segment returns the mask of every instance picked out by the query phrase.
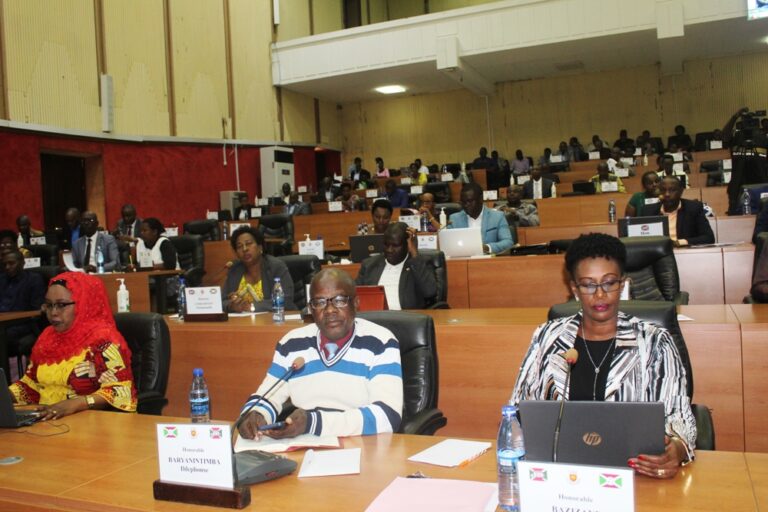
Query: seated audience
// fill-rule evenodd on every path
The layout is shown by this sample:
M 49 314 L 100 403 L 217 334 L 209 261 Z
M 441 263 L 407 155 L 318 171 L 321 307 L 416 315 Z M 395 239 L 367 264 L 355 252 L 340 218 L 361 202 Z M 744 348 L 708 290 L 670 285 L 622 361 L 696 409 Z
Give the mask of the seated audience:
M 31 239 L 45 236 L 44 232 L 35 229 L 31 227 L 31 222 L 29 218 L 25 213 L 16 218 L 17 229 L 23 240 L 23 245 L 28 246 L 32 244 Z
M 475 181 L 464 186 L 461 191 L 460 200 L 463 210 L 451 215 L 448 228 L 462 228 L 475 227 L 480 228 L 485 254 L 497 254 L 512 248 L 514 242 L 509 226 L 503 213 L 484 206 L 482 189 Z
M 393 208 L 407 208 L 409 205 L 409 198 L 408 193 L 398 187 L 394 179 L 388 179 L 385 184 L 385 199 L 387 199 Z
M 289 196 L 288 204 L 284 206 L 284 213 L 291 215 L 307 215 L 311 214 L 310 205 L 302 201 L 301 202 L 301 197 L 297 191 L 292 191 Z
M 683 177 L 687 176 L 685 169 L 688 165 L 682 161 L 683 166 L 677 165 L 672 154 L 667 153 L 659 157 L 659 169 L 657 173 L 661 178 L 669 176 Z M 685 177 L 686 184 L 686 188 L 690 188 L 689 180 Z
M 127 243 L 136 242 L 136 239 L 140 236 L 141 219 L 137 218 L 135 206 L 131 204 L 125 204 L 121 209 L 121 217 L 118 221 L 115 229 L 112 234 L 116 239 Z
M 170 240 L 162 235 L 166 229 L 157 218 L 151 217 L 141 221 L 140 236 L 136 244 L 137 263 L 140 268 L 145 269 L 154 269 L 163 270 L 180 269 L 176 248 Z M 151 262 L 151 267 L 146 264 Z
M 399 343 L 390 331 L 369 321 L 355 317 L 358 304 L 354 281 L 343 270 L 322 269 L 312 280 L 309 305 L 315 323 L 289 331 L 278 343 L 270 370 L 257 390 L 244 405 L 242 412 L 260 400 L 246 415 L 238 431 L 246 440 L 265 435 L 274 438 L 286 438 L 304 434 L 341 436 L 370 435 L 397 431 L 401 421 L 403 406 L 403 387 Z M 275 422 L 288 400 L 296 409 L 288 416 L 286 428 L 261 432 L 257 428 Z M 261 398 L 291 366 L 300 357 L 305 365 L 266 398 Z
M 361 211 L 366 209 L 366 204 L 365 200 L 357 195 L 352 193 L 352 187 L 350 183 L 346 182 L 341 185 L 341 194 L 334 200 L 342 202 L 342 207 L 343 211 L 352 211 L 359 210 Z
M 45 284 L 41 275 L 24 269 L 24 256 L 17 250 L 11 250 L 1 255 L 3 272 L 0 276 L 0 312 L 33 311 L 39 310 L 43 302 L 45 293 Z M 29 354 L 31 348 L 39 331 L 34 319 L 25 322 L 17 323 L 4 327 L 9 354 L 14 355 Z
M 239 205 L 235 208 L 233 216 L 234 220 L 248 220 L 252 218 L 251 213 L 252 209 L 256 207 L 256 206 L 250 203 L 247 195 L 243 194 L 245 195 L 240 195 L 238 199 Z
M 599 135 L 595 134 L 592 136 L 591 143 L 587 147 L 587 152 L 599 151 L 607 147 L 608 145 Z
M 82 273 L 66 272 L 51 279 L 42 307 L 51 325 L 42 332 L 32 350 L 26 374 L 9 387 L 15 404 L 39 404 L 43 420 L 54 420 L 83 410 L 112 408 L 131 412 L 136 410 L 137 394 L 131 370 L 131 352 L 126 342 L 117 329 L 103 283 L 99 278 Z
M 504 158 L 500 156 L 497 150 L 491 150 L 491 160 L 493 160 L 495 167 L 507 175 L 510 171 L 509 162 Z
M 496 162 L 492 159 L 487 156 L 487 148 L 481 147 L 479 150 L 479 156 L 473 160 L 472 167 L 473 170 L 481 169 L 490 170 L 497 170 Z
M 412 179 L 416 185 L 424 185 L 428 182 L 429 170 L 425 165 L 423 165 L 421 160 L 419 158 L 415 159 L 415 160 L 411 169 L 412 173 L 411 175 Z
M 628 465 L 638 473 L 655 478 L 673 478 L 681 465 L 692 460 L 696 437 L 696 423 L 687 394 L 686 371 L 669 331 L 621 312 L 619 299 L 625 282 L 626 248 L 617 238 L 608 235 L 593 233 L 576 238 L 566 253 L 566 267 L 569 274 L 571 291 L 584 307 L 575 315 L 548 321 L 536 330 L 520 369 L 510 402 L 516 404 L 523 400 L 612 401 L 619 402 L 663 402 L 665 409 L 665 452 L 659 455 L 639 454 L 628 461 Z M 570 387 L 566 389 L 564 352 L 572 348 L 580 353 L 572 368 Z
M 73 248 L 80 236 L 80 221 L 81 215 L 79 209 L 73 207 L 68 209 L 65 213 L 65 227 L 61 234 L 63 237 L 59 244 L 62 249 L 69 250 Z
M 378 199 L 372 204 L 371 211 L 373 232 L 382 235 L 390 224 L 393 212 L 393 208 L 390 202 L 386 199 Z
M 583 146 L 579 141 L 577 137 L 574 136 L 569 139 L 568 152 L 569 150 L 569 161 L 573 162 L 585 160 L 587 156 Z
M 557 196 L 556 187 L 555 183 L 551 180 L 542 177 L 542 169 L 539 167 L 534 167 L 531 172 L 531 179 L 524 184 L 524 199 L 537 199 L 555 197 Z
M 513 176 L 523 175 L 530 173 L 531 167 L 529 159 L 524 156 L 523 151 L 517 148 L 515 155 L 515 159 L 511 163 L 511 169 Z
M 633 194 L 630 199 L 626 207 L 625 212 L 625 217 L 639 217 L 646 216 L 646 206 L 660 203 L 659 196 L 659 175 L 654 171 L 647 171 L 642 175 L 641 182 L 644 190 Z
M 384 287 L 389 309 L 393 310 L 410 309 L 424 309 L 434 302 L 437 291 L 434 269 L 428 259 L 418 254 L 415 229 L 409 228 L 403 223 L 398 222 L 389 225 L 384 233 L 384 254 L 369 257 L 363 261 L 356 280 L 357 285 L 380 285 Z
M 634 153 L 635 143 L 632 139 L 627 136 L 627 129 L 621 129 L 620 131 L 619 138 L 614 142 L 613 147 L 619 148 L 621 152 L 633 154 Z
M 14 232 L 10 230 L 0 230 L 0 256 L 8 252 L 15 251 L 20 251 L 25 258 L 32 256 L 31 252 L 27 249 L 23 247 L 18 247 L 18 235 Z
M 389 169 L 384 166 L 384 163 L 382 157 L 375 157 L 376 171 L 376 177 L 381 178 L 390 178 L 390 173 Z
M 286 182 L 282 184 L 281 191 L 282 191 L 281 202 L 277 205 L 283 205 L 288 203 L 290 195 L 292 188 L 290 184 Z
M 523 187 L 519 185 L 511 185 L 507 188 L 506 195 L 506 201 L 501 201 L 497 203 L 495 207 L 503 213 L 504 213 L 508 221 L 514 222 L 515 226 L 526 227 L 539 226 L 540 222 L 537 210 L 535 203 L 529 202 L 523 202 Z
M 715 239 L 712 229 L 706 217 L 702 203 L 698 201 L 682 199 L 683 188 L 679 180 L 673 176 L 662 177 L 659 187 L 660 203 L 646 206 L 644 210 L 644 215 L 666 215 L 669 219 L 669 228 L 670 236 L 677 246 L 708 244 L 714 243 Z
M 89 211 L 85 211 L 80 221 L 81 235 L 72 247 L 73 264 L 78 268 L 82 268 L 87 272 L 96 272 L 98 264 L 98 252 L 102 253 L 104 260 L 104 270 L 108 272 L 119 269 L 120 263 L 118 249 L 115 238 L 111 235 L 98 230 L 99 223 L 96 213 Z
M 371 182 L 371 175 L 369 171 L 362 168 L 362 161 L 360 157 L 356 157 L 353 164 L 349 169 L 349 179 L 353 180 L 356 188 L 367 188 L 369 183 Z
M 538 166 L 540 167 L 544 165 L 548 165 L 550 164 L 552 151 L 551 148 L 547 147 L 544 150 L 544 155 L 539 158 L 538 162 Z
M 597 170 L 599 172 L 590 179 L 595 185 L 596 193 L 613 192 L 626 193 L 626 189 L 620 177 L 617 176 L 609 171 L 608 163 L 604 162 L 598 163 Z
M 693 144 L 690 135 L 686 133 L 686 128 L 682 125 L 677 125 L 674 129 L 675 135 L 669 137 L 668 140 L 667 147 L 670 148 L 674 145 L 682 150 L 687 152 L 692 150 Z M 671 150 L 668 152 L 672 152 Z
M 317 194 L 312 198 L 313 202 L 327 202 L 334 201 L 338 194 L 338 188 L 334 184 L 332 178 L 328 176 L 322 178 L 320 186 L 318 188 Z
M 554 154 L 557 156 L 561 156 L 562 162 L 570 162 L 571 154 L 568 149 L 568 145 L 565 141 L 561 141 L 558 147 L 558 151 Z
M 426 212 L 429 224 L 428 229 L 429 232 L 437 232 L 441 227 L 438 218 L 440 214 L 435 212 L 435 199 L 432 193 L 422 193 L 419 199 L 419 207 L 418 214 L 421 215 Z
M 293 302 L 294 292 L 293 282 L 287 267 L 284 262 L 277 258 L 264 253 L 264 239 L 262 234 L 250 226 L 242 226 L 234 231 L 230 240 L 231 246 L 235 251 L 238 259 L 231 266 L 228 271 L 223 291 L 226 309 L 232 312 L 256 312 L 269 311 L 273 308 L 271 299 L 275 278 L 280 278 L 281 285 L 284 293 L 286 310 L 296 310 Z

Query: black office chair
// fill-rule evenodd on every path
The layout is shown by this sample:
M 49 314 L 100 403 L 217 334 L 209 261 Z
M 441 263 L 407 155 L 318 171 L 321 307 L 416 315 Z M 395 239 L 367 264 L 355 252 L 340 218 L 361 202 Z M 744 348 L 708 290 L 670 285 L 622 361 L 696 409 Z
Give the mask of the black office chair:
M 620 239 L 625 246 L 627 251 L 626 272 L 631 279 L 630 294 L 631 298 L 637 300 L 662 300 L 684 305 L 688 304 L 689 294 L 680 290 L 680 281 L 672 241 L 669 237 L 629 237 Z
M 185 285 L 191 287 L 200 286 L 205 272 L 205 258 L 203 244 L 203 238 L 199 235 L 187 234 L 173 237 L 169 237 L 169 239 L 176 249 L 180 267 L 184 271 L 182 275 L 185 280 Z
M 310 284 L 312 279 L 321 269 L 321 261 L 314 255 L 289 255 L 279 257 L 287 266 L 293 282 L 294 294 L 293 302 L 300 311 L 305 308 L 307 304 L 306 297 L 306 285 Z
M 677 348 L 687 376 L 687 394 L 692 403 L 694 388 L 694 379 L 689 354 L 677 318 L 676 306 L 673 302 L 632 300 L 633 301 L 621 301 L 619 309 L 623 312 L 648 322 L 661 326 L 669 331 Z M 691 404 L 692 411 L 696 421 L 697 431 L 696 450 L 715 450 L 715 435 L 711 412 L 704 404 Z M 553 306 L 549 311 L 548 320 L 572 315 L 577 313 L 581 307 L 580 303 L 573 301 Z
M 437 293 L 433 303 L 428 306 L 428 309 L 450 309 L 447 299 L 448 282 L 446 260 L 444 252 L 436 250 L 419 250 L 420 255 L 428 258 L 435 272 L 435 278 L 437 286 Z
M 200 220 L 195 220 L 189 221 L 183 224 L 183 228 L 184 234 L 197 235 L 201 236 L 203 241 L 216 241 L 221 239 L 221 235 L 218 222 L 217 220 L 209 219 L 202 219 Z
M 292 249 L 294 241 L 294 229 L 293 220 L 291 216 L 287 214 L 274 214 L 261 217 L 257 229 L 265 238 L 265 245 L 267 252 L 274 256 L 288 255 L 292 253 Z M 266 239 L 279 239 L 279 241 L 273 242 Z
M 436 203 L 447 203 L 451 201 L 451 192 L 450 188 L 449 183 L 445 182 L 436 182 L 434 183 L 427 183 L 423 188 L 423 193 L 429 193 L 433 194 Z
M 693 151 L 705 151 L 708 149 L 707 142 L 713 137 L 713 131 L 707 132 L 700 132 L 696 133 Z
M 25 247 L 32 255 L 34 257 L 40 258 L 40 264 L 43 266 L 57 266 L 59 263 L 59 249 L 58 245 L 52 244 L 42 244 L 40 245 L 30 245 Z
M 42 276 L 46 289 L 51 279 L 65 270 L 57 265 L 42 265 L 42 266 L 34 268 L 27 269 L 28 271 L 40 274 Z
M 459 203 L 451 202 L 445 203 L 437 203 L 435 206 L 435 211 L 438 215 L 444 207 L 446 216 L 449 219 L 452 214 L 457 212 L 462 211 L 462 207 Z
M 389 329 L 393 333 L 400 343 L 404 398 L 402 421 L 398 432 L 408 434 L 431 435 L 447 424 L 447 419 L 438 408 L 439 374 L 438 359 L 433 318 L 423 314 L 400 311 L 374 311 L 358 313 L 358 317 L 363 318 Z
M 752 281 L 754 281 L 754 277 L 756 272 L 759 259 L 761 253 L 764 249 L 768 240 L 768 232 L 762 232 L 757 234 L 754 240 L 755 245 L 753 262 Z M 752 304 L 761 302 L 761 298 L 754 298 L 751 293 L 744 297 L 743 302 L 748 304 Z
M 171 350 L 169 329 L 163 317 L 156 313 L 122 313 L 114 315 L 118 331 L 123 335 L 131 351 L 131 368 L 138 395 L 137 412 L 143 414 L 161 415 L 163 407 L 169 402 L 165 396 L 167 386 L 171 355 Z

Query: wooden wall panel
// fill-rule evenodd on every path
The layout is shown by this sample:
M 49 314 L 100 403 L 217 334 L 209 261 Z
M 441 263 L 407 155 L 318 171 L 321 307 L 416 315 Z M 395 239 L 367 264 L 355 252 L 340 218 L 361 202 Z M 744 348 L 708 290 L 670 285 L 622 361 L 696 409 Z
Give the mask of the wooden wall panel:
M 21 0 L 5 0 L 3 9 L 8 99 L 8 118 L 14 121 L 100 131 L 99 87 L 97 67 L 93 2 L 72 0 L 52 2 Z
M 388 13 L 387 0 L 361 0 L 361 2 L 367 3 L 369 10 L 370 24 L 388 21 Z
M 343 10 L 342 0 L 312 0 L 313 34 L 319 34 L 344 29 Z M 366 18 L 364 14 L 363 19 L 363 23 L 365 23 Z M 362 0 L 363 5 L 366 0 Z
M 420 0 L 387 0 L 389 15 L 389 19 L 392 20 L 425 14 L 424 2 Z
M 336 103 L 321 101 L 319 103 L 320 119 L 321 143 L 338 148 L 342 146 L 343 140 L 341 121 L 341 111 L 338 110 Z
M 282 91 L 282 106 L 284 129 L 284 135 L 283 140 L 295 143 L 316 143 L 314 106 L 314 99 L 308 96 L 284 89 Z
M 224 34 L 223 6 L 221 2 L 202 0 L 171 0 L 170 9 L 175 105 L 177 117 L 177 134 L 182 137 L 222 138 L 223 133 L 222 126 L 222 118 L 229 117 Z
M 122 134 L 151 135 L 161 136 L 170 134 L 169 122 L 165 40 L 165 29 L 163 21 L 163 3 L 155 0 L 136 0 L 129 2 L 118 0 L 104 0 L 105 54 L 105 71 L 113 77 L 114 97 L 114 132 Z
M 236 138 L 256 140 L 279 140 L 279 130 L 275 92 L 271 79 L 271 61 L 269 49 L 272 38 L 271 27 L 271 2 L 254 2 L 250 0 L 229 0 L 232 47 L 233 89 L 235 101 Z
M 277 42 L 285 41 L 311 35 L 310 28 L 310 18 L 309 16 L 310 0 L 290 0 L 280 2 L 280 23 L 277 27 Z M 269 4 L 273 3 L 264 1 L 261 3 Z

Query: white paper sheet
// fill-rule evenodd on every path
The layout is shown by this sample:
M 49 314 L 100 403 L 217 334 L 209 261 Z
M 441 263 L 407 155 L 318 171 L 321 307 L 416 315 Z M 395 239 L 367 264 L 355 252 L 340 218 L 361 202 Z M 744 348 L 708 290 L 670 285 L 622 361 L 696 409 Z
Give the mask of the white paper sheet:
M 360 473 L 361 448 L 352 448 L 350 449 L 328 450 L 316 451 L 311 449 L 306 452 L 300 469 L 298 474 L 298 478 L 341 475 L 356 474 Z

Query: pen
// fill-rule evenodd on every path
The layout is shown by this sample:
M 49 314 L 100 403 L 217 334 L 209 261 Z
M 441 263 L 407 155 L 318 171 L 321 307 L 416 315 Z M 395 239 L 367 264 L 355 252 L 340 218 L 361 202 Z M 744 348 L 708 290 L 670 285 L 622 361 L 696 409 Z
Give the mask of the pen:
M 286 421 L 280 421 L 278 422 L 261 426 L 258 427 L 258 431 L 275 430 L 283 429 L 286 425 Z

